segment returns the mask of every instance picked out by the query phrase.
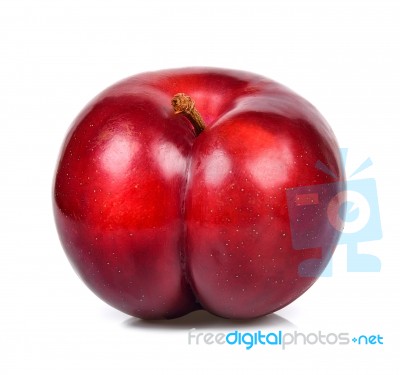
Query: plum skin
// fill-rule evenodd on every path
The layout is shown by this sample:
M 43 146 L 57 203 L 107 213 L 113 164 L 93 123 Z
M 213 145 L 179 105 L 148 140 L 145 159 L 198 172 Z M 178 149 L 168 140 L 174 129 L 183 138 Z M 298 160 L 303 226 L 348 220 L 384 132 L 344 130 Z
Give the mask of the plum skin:
M 53 202 L 56 225 L 64 250 L 77 273 L 93 292 L 109 304 L 130 315 L 145 319 L 175 318 L 200 308 L 226 318 L 247 319 L 269 314 L 294 301 L 314 283 L 332 256 L 340 234 L 329 221 L 323 208 L 309 219 L 315 221 L 320 243 L 324 243 L 324 252 L 311 238 L 309 249 L 294 250 L 286 193 L 288 189 L 305 186 L 333 186 L 332 196 L 339 193 L 344 180 L 337 141 L 327 122 L 312 105 L 289 89 L 269 79 L 247 72 L 210 68 L 186 68 L 145 73 L 125 79 L 102 92 L 85 108 L 72 124 L 61 151 L 54 181 Z M 185 92 L 192 97 L 207 126 L 197 137 L 188 119 L 173 113 L 170 99 L 178 92 Z M 299 276 L 299 266 L 309 259 L 319 259 L 313 276 Z M 334 173 L 326 174 L 315 168 L 317 162 L 323 163 Z M 330 207 L 339 211 L 341 202 L 333 200 Z

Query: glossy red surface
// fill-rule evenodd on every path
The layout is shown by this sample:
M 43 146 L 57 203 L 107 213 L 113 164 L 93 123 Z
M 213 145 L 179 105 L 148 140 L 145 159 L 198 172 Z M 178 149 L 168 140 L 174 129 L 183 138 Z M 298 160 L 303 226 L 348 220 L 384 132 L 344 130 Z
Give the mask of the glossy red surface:
M 129 314 L 146 319 L 173 318 L 202 307 L 215 314 L 231 318 L 251 318 L 272 312 L 291 302 L 309 288 L 324 268 L 335 248 L 338 237 L 322 211 L 309 220 L 315 220 L 320 243 L 324 243 L 325 252 L 311 244 L 307 250 L 293 250 L 286 189 L 302 186 L 328 184 L 343 180 L 337 143 L 329 126 L 313 106 L 288 89 L 270 80 L 250 73 L 208 68 L 189 68 L 148 73 L 126 79 L 104 91 L 87 106 L 72 125 L 62 149 L 54 183 L 54 211 L 60 238 L 66 253 L 79 275 L 97 295 L 113 306 Z M 204 132 L 195 138 L 191 123 L 183 116 L 173 114 L 171 99 L 177 92 L 184 92 L 192 97 L 207 126 Z M 320 258 L 314 277 L 299 277 L 299 268 L 306 259 Z M 332 171 L 332 175 L 325 174 L 314 167 L 319 161 Z M 333 209 L 339 210 L 340 200 L 333 201 Z

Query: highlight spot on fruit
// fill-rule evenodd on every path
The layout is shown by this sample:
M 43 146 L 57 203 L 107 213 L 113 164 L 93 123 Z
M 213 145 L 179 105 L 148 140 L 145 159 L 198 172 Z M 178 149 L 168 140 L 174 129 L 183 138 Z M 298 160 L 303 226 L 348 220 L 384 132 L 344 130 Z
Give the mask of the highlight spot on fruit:
M 215 149 L 206 159 L 204 173 L 205 183 L 210 186 L 215 187 L 219 186 L 225 179 L 230 173 L 232 166 L 231 160 L 229 159 L 224 151 L 219 149 Z
M 105 150 L 101 156 L 101 164 L 104 169 L 109 173 L 117 177 L 124 174 L 124 172 L 127 172 L 131 164 L 132 160 L 140 149 L 140 144 L 131 137 L 120 135 L 116 135 L 109 139 L 105 145 Z
M 254 181 L 262 188 L 268 185 L 269 181 L 273 181 L 276 184 L 281 184 L 287 180 L 289 173 L 290 166 L 294 160 L 289 145 L 281 144 L 277 147 L 271 147 L 267 149 L 260 155 L 248 162 L 248 168 Z
M 166 142 L 161 146 L 155 143 L 153 146 L 153 156 L 155 160 L 156 164 L 167 179 L 170 179 L 177 175 L 184 175 L 186 168 L 186 163 L 185 158 L 179 150 L 171 143 Z

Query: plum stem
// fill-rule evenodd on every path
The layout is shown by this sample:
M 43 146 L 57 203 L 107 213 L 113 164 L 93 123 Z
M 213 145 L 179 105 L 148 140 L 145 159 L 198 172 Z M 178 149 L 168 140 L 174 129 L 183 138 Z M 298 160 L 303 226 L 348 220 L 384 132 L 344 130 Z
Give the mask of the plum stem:
M 190 121 L 193 126 L 195 131 L 195 135 L 198 136 L 206 127 L 206 126 L 200 114 L 195 107 L 195 103 L 193 99 L 189 96 L 183 93 L 176 93 L 172 99 L 171 103 L 174 110 L 175 114 L 183 114 Z

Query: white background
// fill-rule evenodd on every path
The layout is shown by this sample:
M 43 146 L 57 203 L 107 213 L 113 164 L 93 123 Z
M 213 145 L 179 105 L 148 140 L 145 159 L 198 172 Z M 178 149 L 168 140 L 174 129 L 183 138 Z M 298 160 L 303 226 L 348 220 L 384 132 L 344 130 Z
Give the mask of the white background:
M 398 196 L 400 105 L 400 6 L 397 0 L 368 0 L 190 1 L 101 1 L 34 1 L 2 0 L 0 4 L 0 252 L 0 374 L 126 374 L 147 373 L 154 369 L 167 374 L 228 373 L 295 373 L 336 374 L 353 372 L 359 374 L 394 373 L 399 367 L 399 259 Z M 358 245 L 361 251 L 377 255 L 382 263 L 381 273 L 347 273 L 346 268 L 346 246 L 339 246 L 333 261 L 334 277 L 321 279 L 303 296 L 288 307 L 269 317 L 246 323 L 230 322 L 199 313 L 170 322 L 142 322 L 110 308 L 92 294 L 73 272 L 59 243 L 53 220 L 51 201 L 51 186 L 58 153 L 69 125 L 83 106 L 100 91 L 121 78 L 144 71 L 192 65 L 205 65 L 243 69 L 270 77 L 288 86 L 312 102 L 329 121 L 342 147 L 348 147 L 350 173 L 369 156 L 375 164 L 356 178 L 374 177 L 377 182 L 383 232 L 383 240 Z M 355 346 L 297 345 L 284 351 L 276 347 L 255 347 L 248 351 L 239 346 L 187 345 L 189 328 L 204 332 L 252 331 L 290 331 L 363 334 L 381 334 L 384 338 L 384 345 Z

